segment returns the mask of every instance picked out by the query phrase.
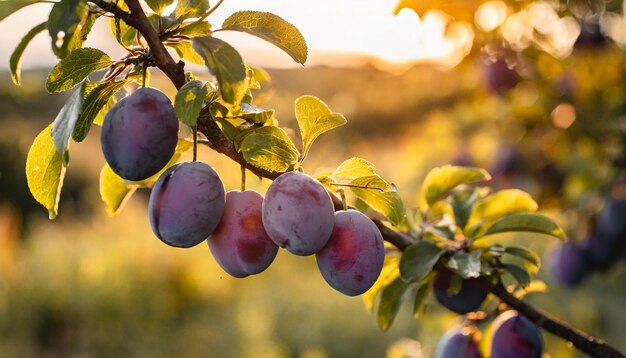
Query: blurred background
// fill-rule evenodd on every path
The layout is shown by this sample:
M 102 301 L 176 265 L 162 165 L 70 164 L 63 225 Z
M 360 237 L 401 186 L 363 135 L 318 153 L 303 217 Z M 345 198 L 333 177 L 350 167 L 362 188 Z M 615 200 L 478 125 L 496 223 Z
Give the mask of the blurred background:
M 537 250 L 545 260 L 537 277 L 548 285 L 547 293 L 529 293 L 528 301 L 625 351 L 626 291 L 626 178 L 626 25 L 622 1 L 417 1 L 329 0 L 298 4 L 286 0 L 228 1 L 215 13 L 214 28 L 230 13 L 240 9 L 272 11 L 299 26 L 309 44 L 311 57 L 305 68 L 293 66 L 288 56 L 261 41 L 240 35 L 219 35 L 237 46 L 248 63 L 264 67 L 273 79 L 263 88 L 264 108 L 274 108 L 282 125 L 297 133 L 292 103 L 300 95 L 313 94 L 347 117 L 349 124 L 319 138 L 303 167 L 310 173 L 332 168 L 355 155 L 375 163 L 382 177 L 396 184 L 407 206 L 418 207 L 420 184 L 430 167 L 447 164 L 484 166 L 493 176 L 493 188 L 520 188 L 531 193 L 543 211 L 554 217 L 567 231 L 573 244 L 561 247 L 554 241 L 516 239 L 518 244 Z M 98 176 L 104 162 L 99 146 L 99 128 L 94 128 L 85 142 L 73 145 L 57 219 L 49 222 L 47 212 L 30 196 L 24 174 L 25 157 L 35 136 L 55 118 L 67 95 L 45 93 L 46 74 L 55 63 L 46 33 L 39 35 L 26 51 L 21 87 L 13 86 L 7 69 L 10 53 L 31 25 L 44 20 L 51 4 L 38 4 L 20 11 L 0 23 L 0 249 L 0 356 L 116 356 L 323 357 L 431 357 L 441 333 L 461 321 L 431 301 L 426 314 L 415 320 L 406 306 L 388 333 L 378 331 L 375 317 L 366 311 L 360 298 L 349 298 L 332 290 L 321 278 L 313 258 L 289 255 L 281 250 L 274 264 L 263 274 L 244 279 L 232 279 L 219 268 L 205 244 L 185 251 L 167 247 L 151 234 L 146 207 L 150 189 L 140 189 L 117 217 L 106 214 L 98 189 Z M 200 158 L 218 169 L 227 189 L 239 189 L 239 168 L 224 157 L 202 149 Z M 86 44 L 103 48 L 113 57 L 125 54 L 114 46 L 106 19 L 100 19 Z M 548 357 L 580 356 L 565 343 L 544 333 Z M 155 70 L 151 82 L 173 98 L 174 88 Z M 270 182 L 248 177 L 248 186 L 263 192 Z

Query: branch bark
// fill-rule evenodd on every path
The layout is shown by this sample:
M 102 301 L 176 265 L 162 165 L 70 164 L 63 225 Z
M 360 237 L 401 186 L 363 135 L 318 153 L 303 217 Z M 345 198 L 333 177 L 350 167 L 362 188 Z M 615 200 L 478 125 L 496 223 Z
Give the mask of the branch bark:
M 492 284 L 487 279 L 481 279 L 480 286 L 494 295 L 509 306 L 543 329 L 573 344 L 577 349 L 594 357 L 626 358 L 622 353 L 600 340 L 568 325 L 546 313 L 517 298 L 504 287 Z M 138 0 L 125 0 L 130 12 L 124 11 L 112 3 L 101 0 L 89 0 L 104 10 L 111 13 L 139 31 L 146 40 L 151 52 L 155 65 L 170 79 L 177 89 L 185 84 L 184 62 L 175 62 L 162 43 L 157 32 L 147 18 Z M 252 166 L 246 162 L 241 154 L 237 152 L 233 145 L 224 135 L 211 116 L 207 106 L 202 111 L 198 120 L 198 129 L 207 138 L 209 146 L 214 150 L 227 156 L 260 177 L 267 178 L 273 180 L 282 173 L 269 171 Z M 380 231 L 384 239 L 402 251 L 415 242 L 413 238 L 405 234 L 393 230 L 384 225 L 380 220 L 374 218 L 374 222 Z M 335 203 L 337 211 L 342 208 Z

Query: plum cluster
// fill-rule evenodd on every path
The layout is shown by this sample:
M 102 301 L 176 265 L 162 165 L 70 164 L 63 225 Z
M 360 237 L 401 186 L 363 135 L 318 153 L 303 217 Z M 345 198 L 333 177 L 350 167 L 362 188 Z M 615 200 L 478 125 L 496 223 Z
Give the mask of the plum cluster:
M 368 290 L 377 279 L 382 269 L 384 258 L 383 239 L 375 224 L 366 215 L 354 210 L 335 211 L 331 197 L 322 184 L 313 178 L 298 172 L 288 172 L 278 177 L 269 187 L 265 198 L 255 191 L 231 191 L 227 193 L 217 172 L 205 163 L 195 161 L 175 164 L 164 171 L 157 180 L 151 192 L 148 207 L 150 222 L 154 234 L 163 242 L 173 247 L 186 248 L 193 247 L 206 240 L 211 253 L 224 271 L 235 277 L 244 277 L 262 272 L 272 264 L 280 246 L 296 255 L 304 256 L 316 254 L 319 270 L 330 286 L 347 295 L 359 295 Z M 171 101 L 161 92 L 151 88 L 141 88 L 118 102 L 106 115 L 103 125 L 101 141 L 105 159 L 114 172 L 126 180 L 137 181 L 146 179 L 163 170 L 174 154 L 178 138 L 178 122 Z
M 543 351 L 543 340 L 540 332 L 534 324 L 524 317 L 520 315 L 515 311 L 510 310 L 499 315 L 492 323 L 486 334 L 482 339 L 486 341 L 484 345 L 488 354 L 484 355 L 480 350 L 479 333 L 476 327 L 454 327 L 444 334 L 437 345 L 434 358 L 480 358 L 487 356 L 494 358 L 540 358 Z
M 582 242 L 562 244 L 552 253 L 550 266 L 552 275 L 562 285 L 571 287 L 580 283 L 588 273 L 598 270 L 604 270 L 609 268 L 619 260 L 626 258 L 626 199 L 608 199 L 596 220 L 594 229 Z

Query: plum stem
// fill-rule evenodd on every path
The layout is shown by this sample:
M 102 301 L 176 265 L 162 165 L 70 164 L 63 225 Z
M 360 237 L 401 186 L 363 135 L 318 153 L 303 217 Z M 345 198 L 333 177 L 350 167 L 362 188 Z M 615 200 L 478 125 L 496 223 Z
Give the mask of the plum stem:
M 197 150 L 198 138 L 197 134 L 198 130 L 197 129 L 197 125 L 193 125 L 195 126 L 192 126 L 193 138 L 193 160 L 194 162 L 197 161 Z
M 241 190 L 242 192 L 246 190 L 246 170 L 245 166 L 241 165 L 240 170 L 241 168 Z

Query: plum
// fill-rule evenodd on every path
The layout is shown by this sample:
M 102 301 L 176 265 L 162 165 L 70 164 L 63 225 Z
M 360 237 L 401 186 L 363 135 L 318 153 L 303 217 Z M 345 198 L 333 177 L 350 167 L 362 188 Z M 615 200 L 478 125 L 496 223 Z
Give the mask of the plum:
M 150 221 L 154 234 L 161 240 L 171 246 L 185 248 L 194 246 L 207 239 L 218 225 L 224 211 L 225 201 L 225 193 L 223 184 L 218 175 L 209 165 L 201 162 L 186 162 L 177 164 L 169 168 L 159 177 L 152 190 L 149 201 L 149 213 Z
M 490 91 L 497 94 L 503 94 L 517 85 L 521 79 L 517 71 L 509 66 L 505 58 L 497 58 L 487 62 L 485 69 L 486 82 Z
M 550 269 L 552 274 L 557 281 L 561 284 L 569 287 L 574 286 L 581 282 L 585 275 L 588 268 L 588 265 L 585 253 L 581 247 L 571 244 L 563 244 L 556 248 L 551 256 Z
M 334 223 L 334 207 L 329 194 L 319 182 L 310 176 L 297 172 L 289 172 L 281 175 L 271 184 L 267 191 L 262 207 L 262 215 L 263 225 L 268 235 L 276 244 L 294 254 L 304 256 L 313 254 L 321 250 L 327 242 L 332 232 Z
M 491 358 L 538 358 L 542 356 L 543 344 L 541 334 L 535 325 L 526 318 L 520 315 L 515 311 L 510 310 L 499 315 L 492 324 L 491 351 Z
M 224 212 L 218 226 L 207 240 L 211 252 L 218 263 L 228 274 L 240 278 L 259 273 L 263 271 L 270 266 L 277 254 L 279 248 L 269 237 L 263 228 L 262 219 L 262 206 L 263 198 L 258 192 L 249 190 L 243 192 L 236 190 L 226 193 Z
M 179 124 L 173 107 L 167 96 L 158 90 L 151 88 L 140 88 L 114 105 L 107 113 L 102 126 L 101 139 L 102 150 L 105 158 L 111 169 L 121 177 L 128 180 L 135 181 L 143 180 L 159 172 L 173 156 L 177 144 Z
M 316 254 L 317 264 L 322 275 L 328 284 L 335 289 L 349 296 L 360 295 L 369 289 L 379 276 L 383 266 L 385 253 L 382 235 L 370 218 L 356 210 L 344 210 L 335 212 L 335 221 L 333 231 L 326 245 Z
M 476 283 L 477 279 L 471 278 L 462 280 L 461 287 L 458 293 L 450 295 L 448 291 L 449 289 L 453 273 L 448 269 L 443 268 L 438 271 L 433 283 L 434 296 L 439 303 L 450 310 L 459 314 L 464 314 L 476 311 L 481 305 L 487 296 L 487 292 L 479 287 Z
M 481 358 L 482 356 L 477 343 L 474 339 L 469 329 L 462 327 L 454 327 L 445 333 L 440 340 L 437 346 L 434 357 L 437 358 Z
M 597 220 L 597 232 L 600 239 L 611 246 L 622 244 L 626 241 L 626 200 L 622 199 L 610 199 L 605 204 Z

